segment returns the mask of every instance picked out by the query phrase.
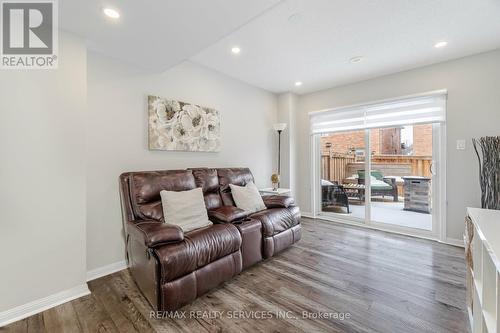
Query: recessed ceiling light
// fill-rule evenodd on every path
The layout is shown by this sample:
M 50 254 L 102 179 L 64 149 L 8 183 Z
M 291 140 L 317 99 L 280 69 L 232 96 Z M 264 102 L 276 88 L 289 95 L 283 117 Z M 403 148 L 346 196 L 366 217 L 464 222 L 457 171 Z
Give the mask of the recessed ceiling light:
M 351 64 L 352 63 L 358 63 L 362 61 L 363 59 L 363 57 L 361 56 L 357 56 L 350 59 Z
M 236 47 L 232 47 L 231 52 L 234 54 L 238 54 L 242 51 L 241 50 L 239 47 L 235 46 Z
M 108 7 L 104 8 L 103 9 L 103 13 L 107 16 L 114 19 L 118 19 L 120 17 L 120 13 L 116 10 Z
M 295 86 L 299 87 L 300 86 L 303 84 L 301 81 L 296 81 L 295 84 Z
M 437 42 L 434 46 L 436 48 L 442 48 L 446 46 L 447 46 L 448 43 L 445 41 L 439 41 L 441 42 Z

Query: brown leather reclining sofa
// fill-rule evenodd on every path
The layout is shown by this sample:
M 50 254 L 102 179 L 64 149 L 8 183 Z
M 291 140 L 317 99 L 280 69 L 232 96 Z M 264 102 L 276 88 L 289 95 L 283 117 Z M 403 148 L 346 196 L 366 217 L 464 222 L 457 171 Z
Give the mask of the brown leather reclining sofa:
M 199 168 L 197 169 L 137 172 L 124 173 L 120 177 L 121 200 L 126 234 L 126 244 L 129 269 L 139 288 L 154 308 L 160 311 L 168 311 L 178 309 L 223 282 L 229 280 L 246 268 L 283 250 L 301 238 L 300 212 L 291 197 L 275 196 L 263 197 L 267 209 L 259 212 L 248 215 L 236 207 L 231 194 L 229 184 L 242 186 L 254 180 L 249 168 L 221 168 L 217 169 Z M 210 226 L 184 233 L 178 226 L 164 223 L 160 194 L 161 190 L 178 191 L 189 190 L 197 187 L 202 187 L 209 218 L 214 224 Z

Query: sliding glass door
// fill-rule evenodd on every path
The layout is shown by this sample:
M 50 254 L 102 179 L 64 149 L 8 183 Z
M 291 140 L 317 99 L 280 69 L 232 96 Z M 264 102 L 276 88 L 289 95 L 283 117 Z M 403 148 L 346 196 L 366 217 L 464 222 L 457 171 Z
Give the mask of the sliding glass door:
M 336 213 L 359 220 L 365 220 L 365 198 L 364 187 L 358 184 L 358 180 L 355 176 L 359 170 L 364 170 L 366 161 L 365 136 L 365 130 L 336 133 L 325 135 L 320 138 L 321 192 L 321 208 L 322 212 Z
M 320 214 L 368 224 L 383 226 L 386 229 L 397 229 L 410 233 L 437 234 L 439 216 L 434 215 L 438 212 L 440 190 L 436 188 L 438 180 L 436 172 L 441 148 L 437 145 L 441 124 L 420 124 L 334 133 L 322 135 L 318 142 L 320 174 L 319 185 L 321 196 Z
M 392 230 L 415 235 L 438 238 L 443 234 L 441 222 L 444 218 L 445 179 L 443 174 L 445 153 L 444 134 L 444 97 L 432 95 L 363 106 L 349 107 L 334 114 L 323 112 L 311 115 L 311 126 L 313 134 L 314 188 L 316 198 L 313 202 L 316 214 L 342 221 L 355 222 L 386 230 Z
M 371 187 L 370 202 L 371 221 L 397 226 L 428 231 L 432 231 L 432 174 L 433 152 L 433 124 L 422 124 L 420 125 L 410 125 L 370 130 L 374 135 L 371 144 L 370 167 L 371 171 L 370 180 Z

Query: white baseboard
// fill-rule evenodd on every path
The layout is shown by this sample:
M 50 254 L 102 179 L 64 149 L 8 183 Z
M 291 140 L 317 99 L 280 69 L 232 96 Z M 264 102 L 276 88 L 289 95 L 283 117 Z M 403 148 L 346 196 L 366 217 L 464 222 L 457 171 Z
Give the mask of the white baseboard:
M 301 215 L 302 217 L 311 218 L 315 218 L 314 214 L 310 212 L 305 212 L 301 211 Z
M 87 281 L 89 281 L 108 275 L 127 268 L 127 264 L 125 260 L 94 269 L 87 272 Z
M 16 321 L 21 320 L 30 316 L 83 296 L 90 294 L 87 284 L 83 284 L 74 288 L 57 293 L 14 308 L 0 313 L 0 327 L 4 326 Z M 116 272 L 127 268 L 127 264 L 125 260 L 108 265 L 87 272 L 87 282 Z
M 464 241 L 460 239 L 449 238 L 445 238 L 447 239 L 441 243 L 444 243 L 450 245 L 451 245 L 464 248 Z
M 86 283 L 79 286 L 66 290 L 60 292 L 13 308 L 0 313 L 0 328 L 14 322 L 28 317 L 54 307 L 86 295 L 91 294 Z

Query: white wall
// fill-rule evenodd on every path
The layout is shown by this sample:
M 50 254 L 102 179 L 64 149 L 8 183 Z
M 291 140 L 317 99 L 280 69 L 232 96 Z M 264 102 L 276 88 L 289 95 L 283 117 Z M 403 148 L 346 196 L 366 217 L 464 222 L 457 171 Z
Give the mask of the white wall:
M 118 176 L 125 171 L 174 169 L 192 167 L 224 167 L 235 166 L 249 167 L 255 176 L 257 185 L 270 186 L 270 176 L 274 172 L 276 136 L 271 127 L 277 121 L 277 99 L 275 95 L 253 87 L 208 69 L 189 62 L 185 62 L 162 74 L 148 74 L 113 59 L 89 52 L 88 59 L 88 112 L 87 209 L 87 266 L 91 270 L 123 260 L 125 254 L 118 190 Z M 149 151 L 147 147 L 147 94 L 151 94 L 216 108 L 221 112 L 221 130 L 222 148 L 220 153 Z
M 278 95 L 278 122 L 287 124 L 287 128 L 282 132 L 281 137 L 281 178 L 280 187 L 292 189 L 292 195 L 295 196 L 296 186 L 296 145 L 295 138 L 296 128 L 295 115 L 297 111 L 296 108 L 298 97 L 296 94 L 288 92 Z
M 328 108 L 354 104 L 441 89 L 448 89 L 447 120 L 447 192 L 448 196 L 447 219 L 447 238 L 459 239 L 462 237 L 465 211 L 465 206 L 480 206 L 480 190 L 478 182 L 478 163 L 471 142 L 471 138 L 489 135 L 500 135 L 500 50 L 495 51 L 374 79 L 350 85 L 335 88 L 300 96 L 298 103 L 297 123 L 298 163 L 298 201 L 303 211 L 311 211 L 310 202 L 309 137 L 308 133 L 309 127 L 308 112 Z M 456 150 L 456 139 L 467 139 L 466 151 Z
M 0 312 L 84 284 L 86 278 L 85 226 L 86 221 L 85 188 L 85 116 L 86 94 L 86 48 L 80 40 L 65 34 L 60 34 L 59 70 L 0 70 L 0 152 L 1 156 L 0 171 L 0 210 L 1 214 L 0 253 L 1 270 L 0 279 Z

